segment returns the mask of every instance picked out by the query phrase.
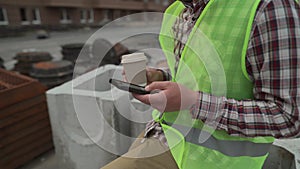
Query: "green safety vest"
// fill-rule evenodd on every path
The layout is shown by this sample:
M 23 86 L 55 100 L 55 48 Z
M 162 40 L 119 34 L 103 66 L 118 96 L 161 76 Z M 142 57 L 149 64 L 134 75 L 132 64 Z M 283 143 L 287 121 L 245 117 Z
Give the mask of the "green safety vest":
M 162 49 L 167 59 L 171 72 L 173 81 L 183 85 L 195 91 L 200 91 L 212 94 L 218 96 L 224 96 L 238 100 L 253 99 L 253 84 L 249 79 L 245 66 L 246 53 L 252 25 L 260 0 L 210 0 L 197 21 L 189 37 L 182 53 L 177 71 L 174 69 L 175 65 L 174 46 L 174 34 L 173 27 L 176 19 L 185 7 L 180 1 L 174 2 L 165 12 L 160 34 L 159 38 Z M 173 157 L 180 169 L 261 169 L 268 154 L 269 149 L 274 140 L 274 137 L 256 137 L 250 138 L 244 137 L 230 136 L 223 130 L 215 130 L 209 126 L 213 126 L 213 120 L 208 120 L 204 123 L 200 120 L 194 119 L 188 110 L 184 110 L 179 112 L 165 112 L 161 117 L 158 111 L 153 111 L 153 118 L 161 124 Z M 238 121 L 227 124 L 236 126 Z M 229 114 L 230 116 L 243 117 L 236 114 Z M 222 106 L 217 110 L 211 111 L 222 111 Z M 218 119 L 218 117 L 211 117 L 211 119 Z

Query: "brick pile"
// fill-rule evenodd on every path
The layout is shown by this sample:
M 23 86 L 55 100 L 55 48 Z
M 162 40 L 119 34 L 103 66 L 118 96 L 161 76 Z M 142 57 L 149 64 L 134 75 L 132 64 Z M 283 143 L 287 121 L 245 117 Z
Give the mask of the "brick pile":
M 26 163 L 41 154 L 53 148 L 52 136 L 45 94 L 45 87 L 37 81 L 22 75 L 16 74 L 0 68 L 0 169 L 11 169 L 16 168 Z

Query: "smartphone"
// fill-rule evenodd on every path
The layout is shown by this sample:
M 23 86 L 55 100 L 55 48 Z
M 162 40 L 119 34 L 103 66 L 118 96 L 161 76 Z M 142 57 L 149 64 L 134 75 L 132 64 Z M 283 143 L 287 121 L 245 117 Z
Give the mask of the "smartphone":
M 138 94 L 142 95 L 149 94 L 150 94 L 150 91 L 146 91 L 144 87 L 142 86 L 137 85 L 133 84 L 118 80 L 114 79 L 110 79 L 109 82 L 110 83 L 117 87 L 117 88 L 122 90 L 127 91 Z

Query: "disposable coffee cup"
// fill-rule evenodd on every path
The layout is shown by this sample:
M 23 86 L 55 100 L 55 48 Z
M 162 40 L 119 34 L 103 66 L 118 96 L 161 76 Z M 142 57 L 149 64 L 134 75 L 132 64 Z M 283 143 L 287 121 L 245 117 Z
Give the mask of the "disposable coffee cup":
M 132 54 L 124 55 L 123 54 L 121 63 L 122 63 L 125 73 L 126 78 L 128 82 L 134 84 L 142 86 L 144 86 L 147 84 L 146 69 L 146 63 L 147 59 L 144 53 L 134 53 Z

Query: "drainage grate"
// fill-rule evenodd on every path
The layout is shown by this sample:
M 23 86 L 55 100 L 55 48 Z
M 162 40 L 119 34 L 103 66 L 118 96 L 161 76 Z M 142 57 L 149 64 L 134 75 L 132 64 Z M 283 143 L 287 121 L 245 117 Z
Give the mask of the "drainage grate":
M 41 62 L 34 64 L 30 75 L 38 80 L 49 88 L 51 88 L 57 86 L 66 82 L 72 79 L 73 69 L 73 63 L 70 61 L 62 60 L 62 61 L 42 62 Z
M 15 59 L 18 60 L 18 63 L 16 64 L 14 69 L 19 72 L 26 75 L 30 75 L 29 74 L 31 70 L 32 64 L 35 63 L 43 61 L 48 61 L 52 60 L 52 56 L 47 52 L 21 52 L 16 55 Z

